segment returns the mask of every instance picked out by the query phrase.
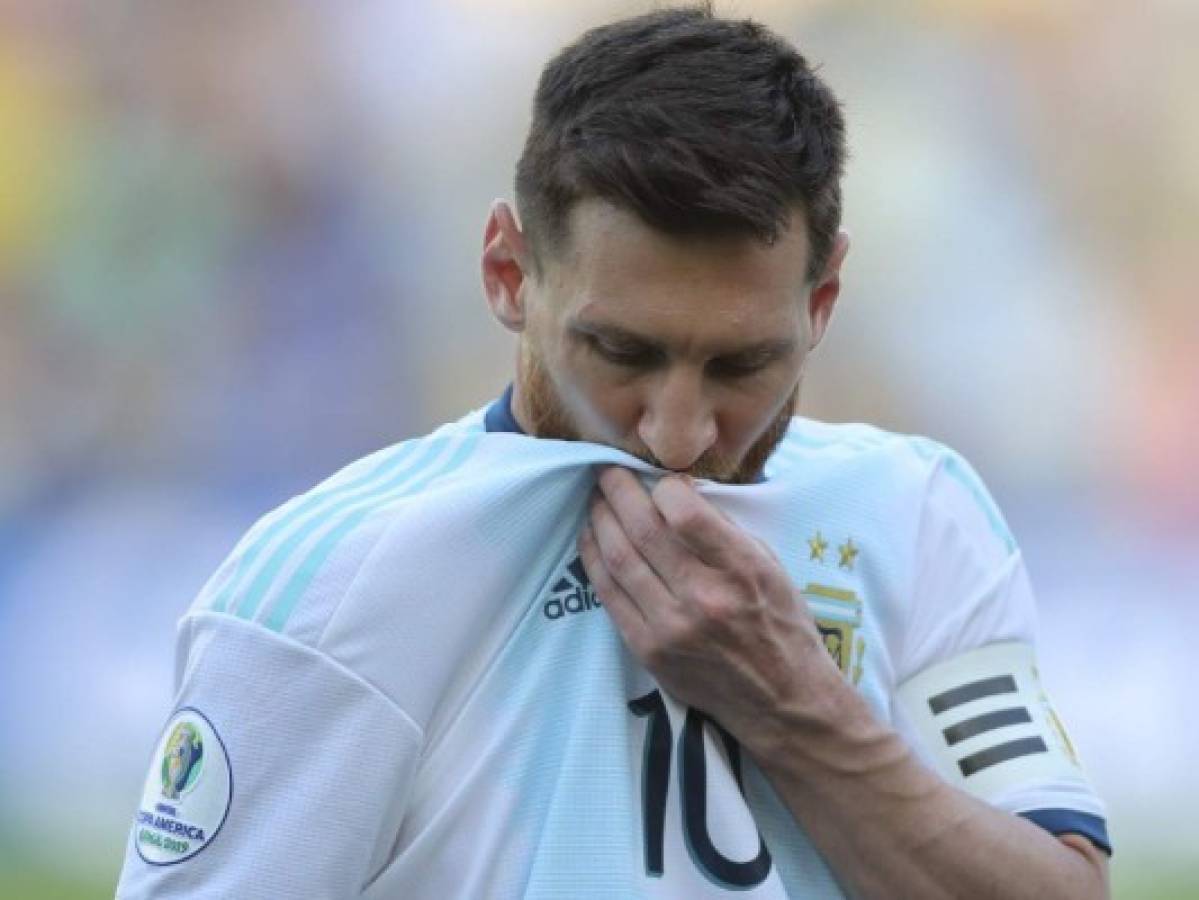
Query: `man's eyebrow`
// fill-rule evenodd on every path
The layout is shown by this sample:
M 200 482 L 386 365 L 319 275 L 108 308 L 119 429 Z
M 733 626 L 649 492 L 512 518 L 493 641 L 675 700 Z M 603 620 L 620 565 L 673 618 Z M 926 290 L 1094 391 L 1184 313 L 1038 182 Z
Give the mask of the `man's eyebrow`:
M 788 355 L 796 349 L 797 343 L 796 338 L 786 338 L 769 339 L 753 343 L 730 348 L 719 354 L 720 356 L 733 357 L 762 357 L 771 359 Z
M 590 321 L 572 317 L 567 323 L 567 328 L 574 333 L 602 337 L 623 344 L 666 353 L 670 347 L 661 340 L 643 335 L 637 332 L 616 324 Z M 798 341 L 793 337 L 767 339 L 755 342 L 711 348 L 713 355 L 720 357 L 760 357 L 771 359 L 786 356 L 795 350 Z
M 572 317 L 567 324 L 569 330 L 576 333 L 607 338 L 620 343 L 631 345 L 636 345 L 650 349 L 665 351 L 667 347 L 660 341 L 643 335 L 618 325 L 606 323 L 592 322 Z

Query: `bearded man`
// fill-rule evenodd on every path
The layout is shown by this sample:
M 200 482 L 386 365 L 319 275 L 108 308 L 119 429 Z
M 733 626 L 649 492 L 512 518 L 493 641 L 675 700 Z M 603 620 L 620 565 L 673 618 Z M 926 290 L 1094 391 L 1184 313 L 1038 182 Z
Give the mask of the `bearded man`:
M 164 804 L 149 778 L 119 897 L 754 897 L 1107 897 L 1104 814 L 1037 679 L 1031 593 L 1016 543 L 973 471 L 953 452 L 930 441 L 795 417 L 806 363 L 830 324 L 849 242 L 839 223 L 846 130 L 837 100 L 794 48 L 759 25 L 684 8 L 624 20 L 586 33 L 545 66 L 516 180 L 516 207 L 496 201 L 486 219 L 481 264 L 484 293 L 494 317 L 519 338 L 515 380 L 495 403 L 433 433 L 365 458 L 258 522 L 210 581 L 181 623 L 178 703 L 165 732 L 188 721 L 210 749 L 201 778 L 177 805 Z M 188 835 L 167 847 L 162 832 Z

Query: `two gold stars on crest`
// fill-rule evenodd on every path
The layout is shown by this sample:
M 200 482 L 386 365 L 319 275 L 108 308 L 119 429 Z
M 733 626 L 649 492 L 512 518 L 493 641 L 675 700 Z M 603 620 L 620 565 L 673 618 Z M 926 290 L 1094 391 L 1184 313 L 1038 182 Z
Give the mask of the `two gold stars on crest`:
M 847 538 L 845 542 L 836 547 L 840 558 L 838 564 L 840 568 L 853 571 L 860 549 L 853 543 L 852 538 Z M 830 546 L 819 530 L 808 540 L 810 554 L 809 559 L 820 563 L 825 563 L 825 555 Z

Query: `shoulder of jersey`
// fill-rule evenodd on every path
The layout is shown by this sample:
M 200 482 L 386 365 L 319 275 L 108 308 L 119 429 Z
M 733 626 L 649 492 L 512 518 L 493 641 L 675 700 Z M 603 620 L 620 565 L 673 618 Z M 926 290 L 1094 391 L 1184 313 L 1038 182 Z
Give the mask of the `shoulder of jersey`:
M 897 510 L 917 511 L 930 504 L 971 532 L 992 535 L 1004 557 L 1011 554 L 1018 546 L 1000 510 L 976 470 L 954 449 L 926 437 L 893 433 L 866 424 L 833 424 L 797 417 L 767 466 L 768 478 L 803 488 L 817 487 L 834 496 L 868 496 L 871 507 L 879 511 L 889 504 Z
M 924 481 L 932 470 L 944 459 L 954 455 L 951 449 L 928 438 L 895 433 L 862 423 L 828 423 L 797 416 L 793 418 L 787 433 L 767 465 L 768 477 L 826 478 L 831 474 L 843 473 L 850 476 L 885 472 L 889 479 Z
M 426 435 L 398 443 L 357 460 L 303 494 L 294 497 L 256 521 L 204 587 L 188 614 L 214 613 L 236 617 L 277 632 L 294 634 L 297 623 L 318 632 L 324 623 L 310 621 L 313 614 L 326 617 L 336 611 L 336 595 L 346 589 L 396 517 L 416 499 L 441 486 L 469 476 L 476 451 L 485 433 L 479 411 Z M 324 601 L 319 612 L 312 609 L 314 598 Z
M 394 572 L 398 581 L 416 566 L 426 578 L 431 567 L 458 581 L 475 560 L 469 558 L 480 537 L 458 558 L 460 548 L 447 550 L 446 529 L 459 531 L 483 528 L 478 512 L 485 507 L 492 520 L 506 507 L 536 503 L 544 493 L 557 497 L 589 475 L 585 466 L 615 452 L 608 448 L 533 439 L 519 435 L 487 433 L 479 411 L 429 434 L 386 448 L 356 462 L 263 517 L 249 531 L 203 589 L 189 613 L 233 616 L 316 646 L 333 616 L 353 614 L 343 601 L 368 602 L 376 613 L 393 586 L 382 582 L 381 572 Z

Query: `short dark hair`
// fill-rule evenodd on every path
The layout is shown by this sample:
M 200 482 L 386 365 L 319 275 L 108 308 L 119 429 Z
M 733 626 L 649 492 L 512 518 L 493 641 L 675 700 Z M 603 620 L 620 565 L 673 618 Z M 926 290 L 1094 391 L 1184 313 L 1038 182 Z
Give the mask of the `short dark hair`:
M 592 29 L 559 52 L 543 69 L 535 94 L 532 123 L 516 172 L 517 202 L 537 267 L 542 252 L 558 249 L 568 232 L 570 212 L 582 198 L 599 198 L 633 212 L 649 225 L 672 235 L 751 235 L 770 244 L 784 231 L 797 207 L 806 219 L 810 249 L 808 277 L 819 277 L 831 251 L 842 213 L 840 183 L 846 156 L 845 124 L 838 100 L 793 46 L 758 23 L 718 18 L 707 5 L 656 11 Z

